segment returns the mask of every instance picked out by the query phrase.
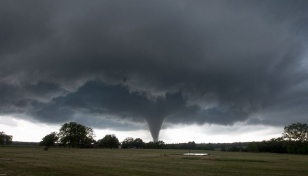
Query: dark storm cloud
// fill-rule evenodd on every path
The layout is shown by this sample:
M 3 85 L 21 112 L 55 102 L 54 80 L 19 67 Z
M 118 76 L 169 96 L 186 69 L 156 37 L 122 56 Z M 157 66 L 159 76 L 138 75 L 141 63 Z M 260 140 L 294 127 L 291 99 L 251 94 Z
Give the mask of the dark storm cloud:
M 10 113 L 23 113 L 27 112 L 33 102 L 37 101 L 46 102 L 50 101 L 54 96 L 60 95 L 66 92 L 66 91 L 62 89 L 57 85 L 53 83 L 43 82 L 38 82 L 34 84 L 30 83 L 26 84 L 20 84 L 16 85 L 12 84 L 7 84 L 2 82 L 0 85 L 0 100 L 1 98 L 0 105 L 0 112 L 1 114 Z
M 175 93 L 173 94 L 167 93 L 164 98 L 157 98 L 155 101 L 149 100 L 143 92 L 130 92 L 124 85 L 107 85 L 101 82 L 95 81 L 90 81 L 80 87 L 77 91 L 54 99 L 48 103 L 39 103 L 35 102 L 33 111 L 28 114 L 49 122 L 63 122 L 77 118 L 78 121 L 82 121 L 87 124 L 91 124 L 91 126 L 100 127 L 105 126 L 105 124 L 101 124 L 96 120 L 90 117 L 91 115 L 95 117 L 98 113 L 101 116 L 112 116 L 115 118 L 126 118 L 138 122 L 143 122 L 143 118 L 147 121 L 154 139 L 157 140 L 160 128 L 165 117 L 175 112 L 182 111 L 186 108 L 184 100 L 181 93 Z M 81 120 L 78 116 L 78 114 L 86 114 Z
M 2 1 L 0 8 L 0 83 L 1 113 L 18 113 L 30 115 L 41 121 L 56 123 L 75 119 L 92 124 L 101 124 L 102 128 L 109 118 L 111 127 L 131 124 L 138 123 L 145 119 L 151 128 L 152 135 L 157 136 L 163 120 L 170 123 L 205 123 L 232 124 L 239 121 L 276 125 L 284 125 L 294 121 L 307 122 L 306 118 L 308 101 L 307 58 L 307 32 L 308 2 L 299 0 L 291 1 L 211 1 L 157 1 L 153 2 L 133 1 L 69 1 L 55 2 L 51 1 L 24 3 L 16 1 Z M 90 119 L 82 118 L 82 114 Z

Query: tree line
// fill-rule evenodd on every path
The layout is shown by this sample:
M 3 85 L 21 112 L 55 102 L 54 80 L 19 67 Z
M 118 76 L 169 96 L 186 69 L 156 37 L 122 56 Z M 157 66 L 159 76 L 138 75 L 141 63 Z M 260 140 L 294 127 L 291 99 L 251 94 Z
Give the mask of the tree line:
M 119 148 L 120 144 L 120 143 L 117 137 L 113 134 L 109 134 L 105 135 L 106 136 L 101 139 L 97 140 L 94 140 L 94 133 L 92 128 L 84 126 L 84 125 L 76 123 L 77 122 L 70 122 L 62 125 L 58 133 L 57 132 L 53 132 L 45 136 L 39 144 L 39 145 L 48 147 L 57 146 L 61 147 L 78 148 L 95 148 L 99 147 L 104 148 L 108 148 L 112 149 L 115 148 Z M 131 139 L 127 139 L 123 141 L 124 146 L 129 147 L 139 147 L 137 148 L 143 147 L 143 142 L 140 138 L 133 140 L 132 139 L 133 144 L 131 144 Z
M 12 144 L 13 135 L 12 137 L 12 135 L 8 135 L 3 132 L 0 132 L 0 145 L 7 145 Z
M 286 126 L 285 126 L 283 134 L 281 137 L 271 139 L 271 140 L 259 142 L 252 142 L 248 144 L 247 149 L 248 151 L 255 152 L 263 152 L 282 153 L 303 154 L 308 154 L 308 126 L 307 124 L 297 123 L 293 123 L 293 124 Z
M 118 139 L 114 134 L 106 134 L 103 138 L 98 140 L 94 140 L 94 136 L 93 129 L 77 123 L 75 122 L 70 122 L 62 125 L 58 133 L 57 132 L 53 132 L 43 137 L 39 145 L 49 147 L 57 146 L 61 147 L 78 148 L 108 148 L 113 149 L 113 148 L 136 149 L 144 148 L 147 149 L 161 149 L 166 148 L 165 142 L 161 141 L 153 142 L 153 141 L 146 143 L 140 138 L 135 139 L 131 137 L 126 137 L 121 143 Z
M 308 124 L 294 123 L 284 127 L 284 131 L 281 137 L 271 139 L 271 140 L 259 142 L 227 143 L 208 143 L 196 144 L 193 140 L 187 143 L 167 144 L 162 141 L 153 141 L 146 143 L 140 138 L 127 137 L 121 143 L 114 134 L 107 134 L 102 139 L 94 140 L 94 133 L 92 128 L 74 122 L 70 122 L 62 125 L 58 133 L 57 132 L 53 132 L 45 136 L 39 144 L 42 146 L 52 147 L 53 146 L 79 148 L 107 148 L 114 149 L 112 148 L 137 149 L 141 148 L 148 149 L 175 149 L 216 150 L 236 152 L 266 152 L 283 153 L 304 154 L 308 154 Z M 12 144 L 12 136 L 8 135 L 3 132 L 0 132 L 0 145 Z

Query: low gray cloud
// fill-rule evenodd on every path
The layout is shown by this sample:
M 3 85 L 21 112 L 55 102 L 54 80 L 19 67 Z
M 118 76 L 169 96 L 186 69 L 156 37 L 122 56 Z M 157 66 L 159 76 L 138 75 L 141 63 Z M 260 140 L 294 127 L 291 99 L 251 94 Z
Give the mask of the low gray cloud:
M 97 127 L 123 129 L 143 128 L 140 124 L 147 121 L 153 137 L 157 141 L 162 122 L 196 124 L 211 123 L 229 125 L 242 121 L 252 124 L 285 125 L 295 121 L 307 122 L 308 89 L 307 32 L 308 3 L 304 1 L 244 1 L 240 0 L 230 1 L 219 0 L 195 1 L 166 1 L 146 2 L 136 0 L 132 1 L 65 1 L 61 2 L 45 1 L 31 1 L 26 3 L 15 1 L 2 1 L 0 7 L 0 97 L 0 114 L 19 114 L 19 117 L 30 117 L 43 122 L 58 123 L 74 120 Z

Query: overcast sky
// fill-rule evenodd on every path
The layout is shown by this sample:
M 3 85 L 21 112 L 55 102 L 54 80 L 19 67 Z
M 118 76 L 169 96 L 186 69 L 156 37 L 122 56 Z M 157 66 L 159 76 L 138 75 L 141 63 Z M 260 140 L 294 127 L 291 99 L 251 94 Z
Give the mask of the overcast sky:
M 220 142 L 244 136 L 241 140 L 264 139 L 281 134 L 284 126 L 295 122 L 308 123 L 308 0 L 198 0 L 185 1 L 181 0 L 147 1 L 138 0 L 94 1 L 23 1 L 5 0 L 0 3 L 0 130 L 14 135 L 14 139 L 27 140 L 24 132 L 16 129 L 23 129 L 33 136 L 33 141 L 39 141 L 45 134 L 36 134 L 40 131 L 48 133 L 59 129 L 61 124 L 72 121 L 97 129 L 97 136 L 103 136 L 107 133 L 113 133 L 128 137 L 143 137 L 147 140 L 163 139 L 167 142 L 185 142 L 190 139 L 200 142 L 217 141 L 218 137 L 209 140 L 212 135 L 221 135 Z M 190 134 L 187 138 L 184 134 Z

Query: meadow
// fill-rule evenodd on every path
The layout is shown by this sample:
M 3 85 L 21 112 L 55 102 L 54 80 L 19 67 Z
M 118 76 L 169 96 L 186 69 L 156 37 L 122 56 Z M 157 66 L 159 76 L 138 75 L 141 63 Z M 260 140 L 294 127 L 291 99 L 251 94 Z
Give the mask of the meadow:
M 185 176 L 190 175 L 247 175 L 251 176 L 256 175 L 292 175 L 297 176 L 304 175 L 308 176 L 308 155 L 302 155 L 281 154 L 265 153 L 231 152 L 211 151 L 191 151 L 196 153 L 203 152 L 210 154 L 209 156 L 184 156 L 181 154 L 189 152 L 185 150 L 157 149 L 154 150 L 148 149 L 80 149 L 56 148 L 50 148 L 48 152 L 39 147 L 0 147 L 0 175 L 15 176 L 51 176 L 56 175 L 60 176 L 73 175 L 87 176 L 100 175 L 119 175 L 123 176 L 128 175 L 145 175 L 149 176 L 166 175 L 181 175 Z

